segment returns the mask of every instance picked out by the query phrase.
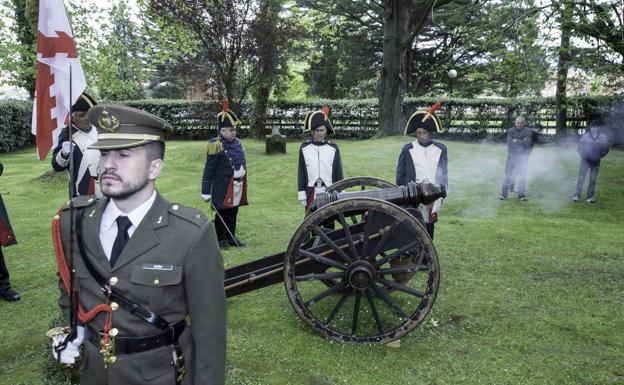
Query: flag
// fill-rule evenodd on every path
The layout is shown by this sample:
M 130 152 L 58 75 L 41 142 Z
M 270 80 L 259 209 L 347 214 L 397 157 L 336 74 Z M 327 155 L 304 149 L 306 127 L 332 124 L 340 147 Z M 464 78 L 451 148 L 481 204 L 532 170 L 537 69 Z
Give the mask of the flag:
M 81 66 L 71 28 L 65 9 L 63 0 L 39 0 L 39 12 L 37 46 L 37 68 L 35 94 L 32 121 L 32 132 L 36 137 L 36 144 L 39 160 L 44 160 L 50 149 L 56 146 L 58 137 L 67 120 L 71 107 L 86 88 L 86 80 Z M 70 98 L 70 72 L 71 76 L 71 101 Z

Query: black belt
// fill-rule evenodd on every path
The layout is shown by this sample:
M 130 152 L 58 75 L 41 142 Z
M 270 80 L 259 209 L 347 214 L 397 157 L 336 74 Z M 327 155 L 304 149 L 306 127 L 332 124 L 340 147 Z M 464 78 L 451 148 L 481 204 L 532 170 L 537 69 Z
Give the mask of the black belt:
M 169 345 L 176 344 L 179 337 L 186 328 L 186 320 L 183 319 L 161 333 L 156 335 L 142 337 L 126 336 L 118 336 L 114 337 L 115 351 L 116 354 L 129 354 L 142 352 Z M 85 338 L 94 345 L 99 348 L 100 340 L 103 334 L 95 330 L 90 326 L 86 324 L 85 331 Z

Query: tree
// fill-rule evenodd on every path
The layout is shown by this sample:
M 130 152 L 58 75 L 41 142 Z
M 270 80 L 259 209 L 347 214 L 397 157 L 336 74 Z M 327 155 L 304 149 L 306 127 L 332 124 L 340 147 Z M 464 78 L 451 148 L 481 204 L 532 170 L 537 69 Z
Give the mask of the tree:
M 565 134 L 567 122 L 567 109 L 566 105 L 567 91 L 567 84 L 568 72 L 570 65 L 570 53 L 569 55 L 570 46 L 572 14 L 572 7 L 564 1 L 560 10 L 560 29 L 561 33 L 560 44 L 558 51 L 557 83 L 555 100 L 556 118 L 556 134 L 559 135 Z
M 91 87 L 96 90 L 101 98 L 111 100 L 141 99 L 144 95 L 143 84 L 148 78 L 151 66 L 144 53 L 145 40 L 134 23 L 131 19 L 126 3 L 121 1 L 112 6 L 110 13 L 111 26 L 102 42 L 97 48 L 96 54 L 91 66 Z
M 15 86 L 21 87 L 27 90 L 31 98 L 34 98 L 35 86 L 35 69 L 36 55 L 38 0 L 5 0 L 0 5 L 0 19 L 11 20 L 12 24 L 0 27 L 0 65 L 6 73 L 8 83 Z
M 254 102 L 250 122 L 251 136 L 257 138 L 263 137 L 266 124 L 266 114 L 269 96 L 280 74 L 286 75 L 286 60 L 285 53 L 290 45 L 289 41 L 298 37 L 295 28 L 280 16 L 283 0 L 260 0 L 259 11 L 255 19 L 250 25 L 250 51 L 248 56 L 253 66 L 252 75 L 255 80 L 253 86 Z
M 624 57 L 624 9 L 620 0 L 605 0 L 601 1 L 591 0 L 582 0 L 573 2 L 567 1 L 566 6 L 570 8 L 569 13 L 576 18 L 573 28 L 581 34 L 589 36 L 601 40 L 609 46 L 615 52 Z
M 241 66 L 241 57 L 247 49 L 248 42 L 247 37 L 250 24 L 258 10 L 255 2 L 251 0 L 226 0 L 210 2 L 179 0 L 146 0 L 149 13 L 158 17 L 161 25 L 176 25 L 186 29 L 191 32 L 201 44 L 207 59 L 215 68 L 219 87 L 218 92 L 220 97 L 225 97 L 233 101 L 239 100 L 245 89 L 245 85 L 240 83 L 241 76 L 240 72 L 245 70 Z

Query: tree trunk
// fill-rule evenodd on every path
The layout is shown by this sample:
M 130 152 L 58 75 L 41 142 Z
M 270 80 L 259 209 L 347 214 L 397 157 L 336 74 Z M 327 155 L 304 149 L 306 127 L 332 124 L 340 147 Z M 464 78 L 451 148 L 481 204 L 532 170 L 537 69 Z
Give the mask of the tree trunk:
M 258 139 L 264 138 L 266 125 L 266 113 L 270 91 L 270 87 L 263 85 L 258 87 L 250 121 L 250 137 Z
M 408 36 L 408 25 L 409 19 L 408 10 L 401 7 L 401 1 L 397 0 L 386 1 L 386 8 L 384 12 L 384 32 L 383 57 L 379 98 L 379 111 L 378 115 L 379 127 L 378 136 L 394 135 L 402 132 L 403 126 L 402 106 L 405 87 L 406 66 L 404 62 L 406 57 L 407 46 L 405 42 Z
M 557 77 L 555 102 L 556 118 L 556 136 L 560 137 L 566 134 L 567 126 L 567 81 L 570 56 L 569 50 L 570 46 L 570 37 L 571 33 L 570 26 L 571 12 L 572 10 L 569 4 L 564 3 L 564 8 L 561 17 L 561 38 L 559 50 Z

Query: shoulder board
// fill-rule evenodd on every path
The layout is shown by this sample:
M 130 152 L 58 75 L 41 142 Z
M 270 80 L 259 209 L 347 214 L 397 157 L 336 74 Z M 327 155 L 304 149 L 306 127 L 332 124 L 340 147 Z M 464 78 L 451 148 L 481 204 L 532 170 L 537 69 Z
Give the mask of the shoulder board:
M 172 214 L 176 216 L 192 223 L 199 227 L 200 227 L 208 221 L 208 218 L 201 212 L 197 209 L 177 204 L 170 204 L 168 211 Z
M 209 142 L 207 146 L 207 153 L 208 155 L 217 154 L 224 151 L 223 146 L 223 145 L 220 140 L 216 139 L 209 141 Z
M 76 197 L 71 201 L 67 201 L 64 205 L 61 210 L 63 211 L 68 210 L 71 208 L 73 202 L 73 207 L 76 208 L 81 208 L 90 206 L 98 201 L 98 199 L 93 195 L 87 195 L 85 196 L 80 196 Z

